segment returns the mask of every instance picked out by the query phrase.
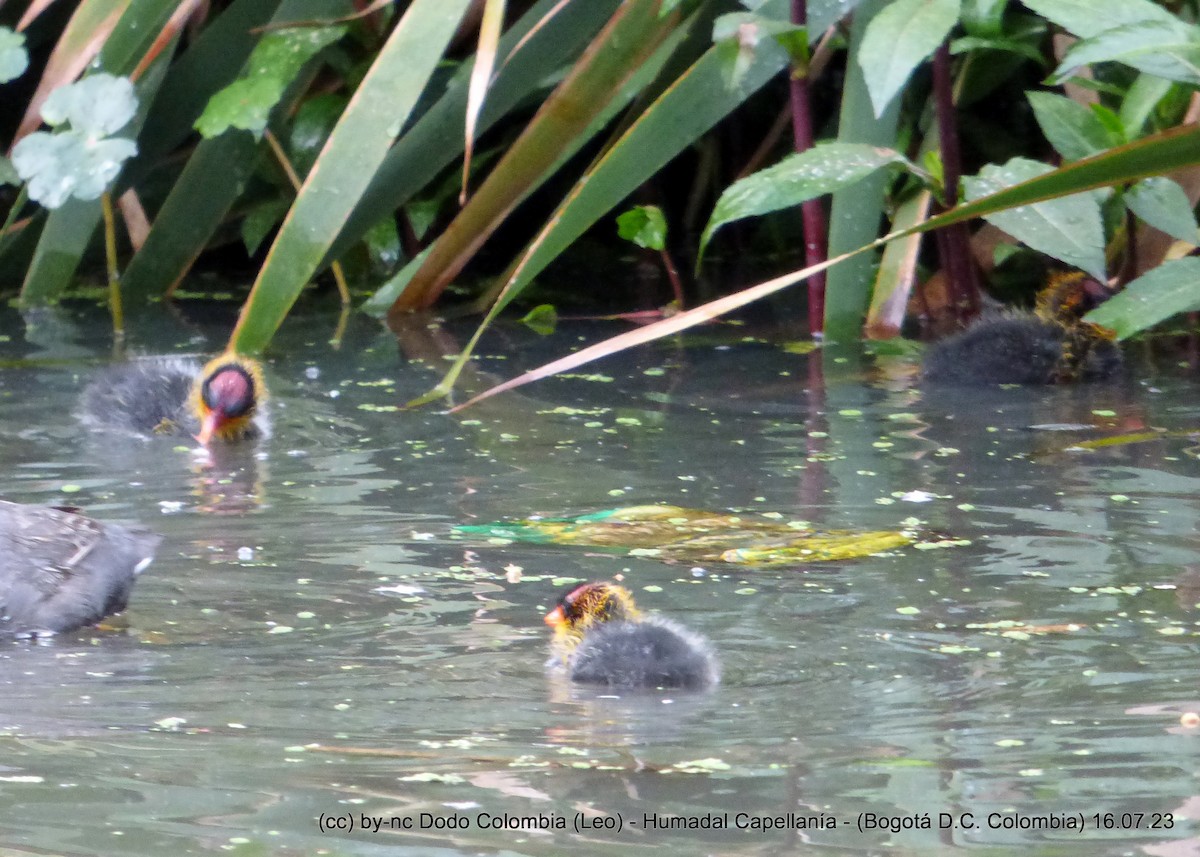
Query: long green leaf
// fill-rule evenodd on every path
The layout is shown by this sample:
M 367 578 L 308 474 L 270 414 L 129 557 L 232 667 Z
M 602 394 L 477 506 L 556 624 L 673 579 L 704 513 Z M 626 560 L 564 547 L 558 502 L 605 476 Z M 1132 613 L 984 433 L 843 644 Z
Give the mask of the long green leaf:
M 230 133 L 199 142 L 157 213 L 144 244 L 130 262 L 122 278 L 124 293 L 129 301 L 152 299 L 180 281 L 211 239 L 248 182 L 259 159 L 259 145 L 249 133 Z M 258 5 L 248 9 L 236 3 L 204 32 L 169 74 L 147 120 L 147 136 L 154 135 L 142 154 L 148 158 L 182 133 L 189 133 L 209 96 L 243 72 L 257 37 L 247 38 L 238 31 L 250 21 L 270 12 L 272 23 L 283 23 L 310 19 L 322 14 L 345 14 L 352 10 L 347 0 L 246 0 Z M 205 77 L 201 70 L 194 85 L 189 85 L 193 66 L 203 61 L 229 63 L 229 70 L 222 74 Z M 301 77 L 275 112 L 286 110 L 307 78 Z M 134 178 L 155 164 L 139 162 L 129 171 Z M 175 103 L 158 108 L 171 95 Z M 214 174 L 223 177 L 221 182 L 212 182 Z M 151 127 L 150 123 L 157 120 L 163 125 Z M 231 23 L 224 20 L 234 14 Z
M 577 56 L 619 6 L 620 0 L 589 0 L 561 5 L 563 0 L 538 0 L 501 39 L 499 54 L 503 58 L 478 120 L 478 133 L 484 132 L 521 103 L 537 95 L 563 63 Z M 322 268 L 343 253 L 381 219 L 392 214 L 463 152 L 464 122 L 472 64 L 468 63 L 453 79 L 443 96 L 396 142 L 381 165 L 323 261 Z
M 771 295 L 805 280 L 815 274 L 895 240 L 1023 205 L 1029 205 L 1056 197 L 1132 181 L 1200 163 L 1200 125 L 1189 125 L 1170 130 L 1085 160 L 1080 161 L 977 200 L 962 204 L 916 226 L 890 233 L 865 245 L 816 265 L 778 277 L 646 326 L 603 341 L 489 389 L 454 409 L 460 410 L 489 397 L 539 379 L 570 370 L 605 356 L 677 333 Z
M 863 143 L 894 149 L 899 149 L 896 131 L 901 100 L 893 99 L 882 116 L 875 117 L 861 65 L 854 59 L 862 52 L 865 32 L 874 16 L 887 7 L 889 0 L 865 0 L 856 12 L 851 26 L 850 51 L 839 114 L 838 141 L 850 143 Z M 884 198 L 890 179 L 886 173 L 880 172 L 856 184 L 835 193 L 831 203 L 829 223 L 829 254 L 836 256 L 861 246 L 879 236 L 880 213 L 886 209 Z M 862 254 L 830 271 L 826 282 L 824 332 L 827 341 L 857 340 L 870 299 L 874 259 Z
M 370 181 L 434 71 L 470 0 L 416 0 L 409 6 L 355 94 L 304 183 L 264 263 L 229 343 L 236 350 L 248 353 L 262 351 L 317 268 L 346 219 Z
M 546 224 L 504 274 L 502 290 L 468 344 L 439 385 L 419 402 L 434 398 L 448 392 L 485 329 L 512 299 L 574 240 L 669 161 L 788 65 L 788 53 L 771 39 L 758 43 L 753 59 L 731 85 L 728 59 L 719 45 L 709 48 L 690 68 L 662 93 L 586 172 Z
M 438 240 L 429 256 L 394 304 L 392 314 L 429 307 L 521 199 L 548 177 L 548 168 L 561 161 L 561 154 L 584 132 L 622 90 L 627 79 L 653 54 L 656 48 L 679 24 L 679 13 L 660 16 L 660 0 L 627 0 L 564 80 L 553 93 Z

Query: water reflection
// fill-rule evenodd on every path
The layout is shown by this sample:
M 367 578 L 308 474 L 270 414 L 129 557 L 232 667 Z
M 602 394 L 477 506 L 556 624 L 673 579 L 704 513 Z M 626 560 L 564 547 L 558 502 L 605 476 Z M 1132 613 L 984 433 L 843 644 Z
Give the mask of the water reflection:
M 1188 853 L 1195 788 L 1187 714 L 1200 706 L 1194 691 L 1200 478 L 1195 469 L 1196 396 L 1189 377 L 1066 390 L 929 391 L 915 385 L 903 362 L 795 354 L 744 332 L 646 349 L 457 414 L 399 409 L 437 381 L 465 331 L 442 327 L 398 344 L 367 320 L 354 318 L 334 351 L 327 320 L 289 322 L 269 364 L 276 433 L 260 447 L 225 451 L 204 464 L 175 443 L 118 444 L 79 431 L 68 415 L 88 373 L 111 356 L 101 334 L 65 325 L 57 338 L 0 342 L 0 458 L 8 500 L 81 505 L 102 519 L 140 519 L 168 537 L 118 632 L 87 632 L 39 644 L 0 644 L 0 848 L 53 853 L 382 853 L 404 843 L 412 853 L 609 853 L 613 849 L 737 854 L 946 853 L 979 846 L 1058 854 L 1085 838 L 1089 854 Z M 573 512 L 654 502 L 721 509 L 779 510 L 830 526 L 889 530 L 908 518 L 973 541 L 968 547 L 780 569 L 681 566 L 560 546 L 453 542 L 451 525 L 542 512 Z M 542 615 L 569 581 L 620 576 L 634 592 L 716 643 L 725 679 L 711 695 L 606 694 L 547 681 Z M 579 328 L 548 341 L 512 328 L 504 355 L 484 355 L 476 384 L 514 375 L 573 344 Z M 421 818 L 468 817 L 468 828 L 322 830 L 320 817 Z M 1085 834 L 988 825 L 988 815 L 1084 814 Z M 737 828 L 738 812 L 753 818 L 832 815 L 837 828 Z M 730 818 L 727 829 L 645 829 L 645 815 Z M 478 815 L 563 817 L 568 829 L 481 827 Z M 889 818 L 933 817 L 933 828 L 857 827 L 861 812 Z M 1078 442 L 1162 429 L 1157 439 L 1077 450 Z M 190 335 L 189 352 L 220 347 L 203 324 L 174 319 Z M 1136 830 L 1091 824 L 1092 814 L 1142 813 Z M 130 336 L 149 352 L 172 345 L 135 326 Z M 574 828 L 576 814 L 625 826 Z M 936 827 L 940 812 L 978 824 Z M 1174 827 L 1150 826 L 1151 814 L 1173 814 Z

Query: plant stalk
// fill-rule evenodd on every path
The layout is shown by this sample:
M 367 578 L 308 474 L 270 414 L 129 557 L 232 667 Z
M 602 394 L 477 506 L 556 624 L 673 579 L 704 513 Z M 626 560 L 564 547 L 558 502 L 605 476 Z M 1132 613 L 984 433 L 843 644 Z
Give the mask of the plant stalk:
M 810 149 L 814 143 L 814 137 L 808 64 L 801 65 L 794 60 L 789 82 L 794 150 L 798 153 Z M 804 238 L 805 266 L 810 267 L 824 262 L 828 253 L 827 223 L 824 205 L 819 198 L 802 203 L 801 212 Z M 812 276 L 808 284 L 808 315 L 810 334 L 817 339 L 823 336 L 824 314 L 824 299 L 826 282 L 824 271 Z M 807 22 L 807 0 L 791 0 L 791 19 L 793 24 L 804 27 Z
M 107 190 L 101 196 L 101 204 L 105 234 L 105 244 L 108 279 L 109 303 L 115 339 L 119 340 L 124 338 L 124 317 L 117 258 L 114 214 L 111 195 Z

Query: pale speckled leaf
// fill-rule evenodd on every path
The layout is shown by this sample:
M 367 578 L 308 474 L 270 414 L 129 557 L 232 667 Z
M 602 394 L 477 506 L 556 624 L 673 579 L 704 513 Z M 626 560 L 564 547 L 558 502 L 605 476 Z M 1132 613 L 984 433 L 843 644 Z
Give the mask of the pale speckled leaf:
M 1200 258 L 1188 257 L 1166 262 L 1128 284 L 1124 290 L 1087 315 L 1084 320 L 1108 327 L 1117 332 L 1118 338 L 1123 339 L 1148 328 L 1176 314 L 1200 309 Z
M 1036 250 L 1085 271 L 1100 280 L 1106 280 L 1103 230 L 1099 203 L 1096 194 L 1089 192 L 1062 197 L 991 214 L 984 217 L 991 223 Z M 988 165 L 977 176 L 964 178 L 964 186 L 967 200 L 972 201 L 1054 171 L 1049 165 L 1022 158 L 1014 158 L 1004 165 Z
M 937 49 L 957 22 L 960 14 L 960 0 L 896 0 L 872 19 L 865 33 L 858 58 L 876 115 L 881 116 L 891 100 L 905 86 L 915 69 Z
M 28 64 L 28 59 L 24 44 L 25 39 L 23 34 L 16 33 L 7 27 L 0 27 L 0 83 L 4 83 L 14 79 L 23 74 Z
M 701 255 L 717 228 L 729 222 L 798 205 L 806 201 L 851 185 L 891 164 L 908 164 L 908 160 L 894 150 L 861 144 L 831 142 L 818 144 L 807 151 L 789 156 L 778 163 L 734 183 L 723 192 L 703 233 L 700 248 Z
M 1200 29 L 1177 21 L 1145 21 L 1113 28 L 1078 42 L 1069 50 L 1051 77 L 1055 81 L 1062 81 L 1069 77 L 1080 67 L 1101 62 L 1119 62 L 1149 74 L 1184 83 L 1200 83 Z
M 1086 39 L 1113 28 L 1145 21 L 1168 23 L 1177 22 L 1172 14 L 1150 0 L 1022 0 L 1024 6 L 1076 36 Z
M 131 80 L 105 73 L 97 73 L 75 83 L 57 88 L 47 98 L 41 108 L 41 117 L 48 124 L 54 127 L 68 121 L 72 129 L 93 138 L 107 136 L 123 128 L 133 119 L 138 107 L 138 101 Z

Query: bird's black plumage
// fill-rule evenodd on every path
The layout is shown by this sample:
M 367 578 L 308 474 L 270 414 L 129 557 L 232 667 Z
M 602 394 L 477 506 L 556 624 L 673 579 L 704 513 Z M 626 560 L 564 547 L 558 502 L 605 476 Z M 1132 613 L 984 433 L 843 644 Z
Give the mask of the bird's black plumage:
M 72 510 L 0 501 L 0 634 L 29 635 L 66 632 L 95 623 L 109 615 L 125 609 L 135 579 L 150 562 L 162 538 L 143 529 L 98 522 Z

